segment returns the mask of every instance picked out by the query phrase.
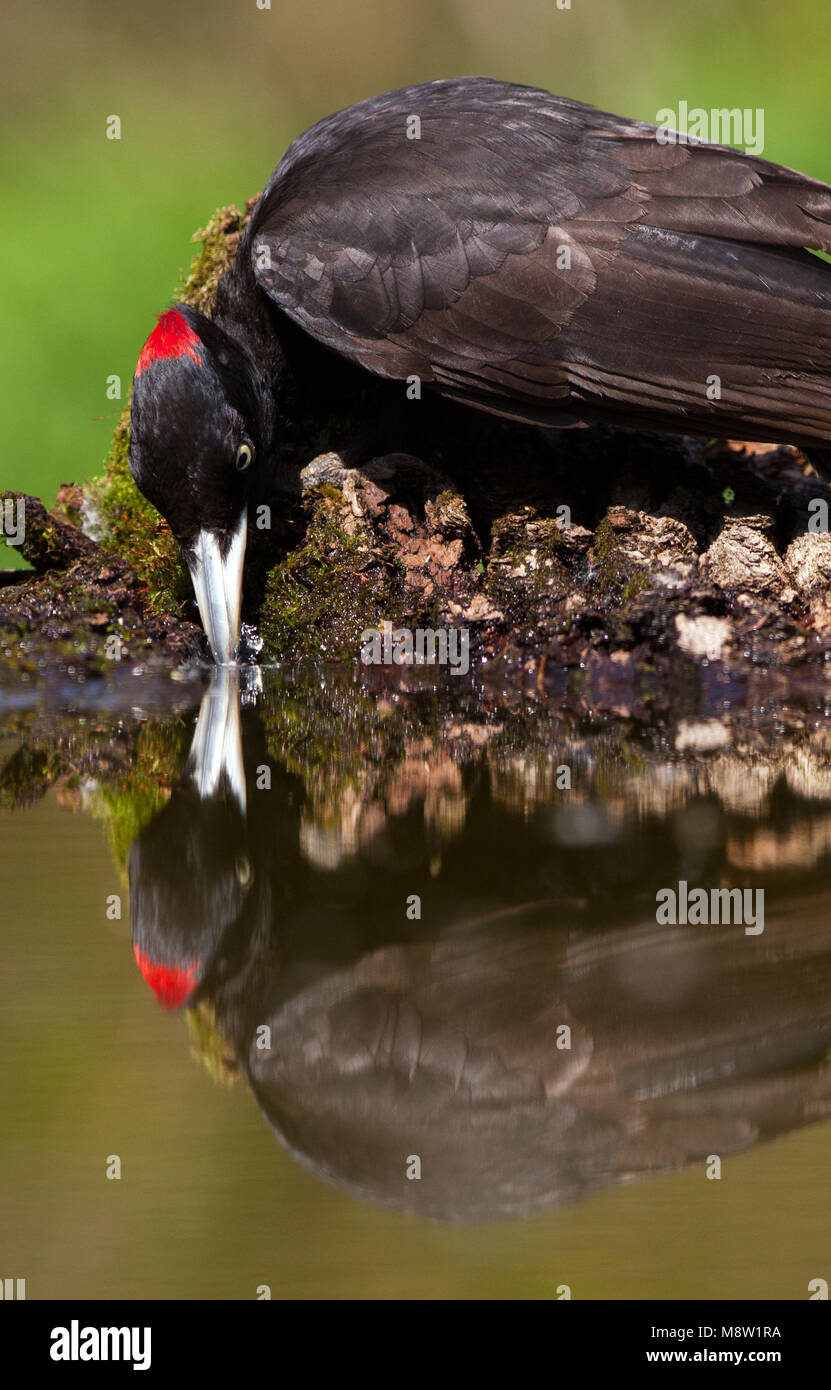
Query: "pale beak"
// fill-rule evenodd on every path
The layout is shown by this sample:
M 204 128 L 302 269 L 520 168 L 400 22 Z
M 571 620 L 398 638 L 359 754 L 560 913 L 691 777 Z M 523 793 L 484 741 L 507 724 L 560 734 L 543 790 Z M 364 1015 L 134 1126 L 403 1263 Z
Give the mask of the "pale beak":
M 246 811 L 246 788 L 240 722 L 240 671 L 227 667 L 212 673 L 209 687 L 203 696 L 186 769 L 202 800 L 217 795 L 224 778 L 230 787 L 244 816 Z
M 221 537 L 210 530 L 201 530 L 187 558 L 202 622 L 216 662 L 222 665 L 234 664 L 239 642 L 243 567 L 247 534 L 247 513 L 244 509 L 226 551 Z

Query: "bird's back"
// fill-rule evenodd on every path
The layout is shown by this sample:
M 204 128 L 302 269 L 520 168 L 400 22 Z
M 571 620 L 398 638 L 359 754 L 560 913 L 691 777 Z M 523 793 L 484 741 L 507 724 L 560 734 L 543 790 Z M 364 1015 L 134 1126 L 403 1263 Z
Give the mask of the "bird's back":
M 723 435 L 741 432 L 811 444 L 831 443 L 831 271 L 805 248 L 831 250 L 831 188 L 794 172 L 722 146 L 661 141 L 656 130 L 535 89 L 479 78 L 424 84 L 370 99 L 320 122 L 292 144 L 267 185 L 241 247 L 262 289 L 309 335 L 382 377 L 418 379 L 457 399 L 511 417 L 553 424 L 596 418 Z

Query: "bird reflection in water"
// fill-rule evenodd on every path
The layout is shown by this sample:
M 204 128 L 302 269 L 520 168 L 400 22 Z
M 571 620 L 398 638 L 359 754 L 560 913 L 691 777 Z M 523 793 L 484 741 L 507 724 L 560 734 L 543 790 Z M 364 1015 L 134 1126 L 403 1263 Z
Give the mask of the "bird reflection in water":
M 132 933 L 136 959 L 147 982 L 167 1008 L 210 1006 L 218 1032 L 280 1142 L 311 1172 L 363 1201 L 435 1218 L 472 1222 L 519 1217 L 573 1202 L 606 1186 L 728 1156 L 831 1113 L 831 912 L 823 895 L 768 913 L 763 936 L 748 936 L 741 927 L 665 927 L 623 901 L 599 923 L 563 892 L 484 912 L 469 909 L 489 886 L 488 856 L 479 846 L 480 881 L 461 897 L 458 872 L 429 877 L 429 839 L 411 808 L 398 827 L 401 854 L 351 855 L 334 867 L 309 854 L 304 780 L 269 756 L 258 711 L 241 703 L 237 671 L 217 671 L 203 700 L 190 753 L 168 804 L 134 841 L 129 860 Z M 482 815 L 496 814 L 486 799 L 460 836 L 482 834 Z M 406 906 L 422 884 L 423 918 L 412 920 Z

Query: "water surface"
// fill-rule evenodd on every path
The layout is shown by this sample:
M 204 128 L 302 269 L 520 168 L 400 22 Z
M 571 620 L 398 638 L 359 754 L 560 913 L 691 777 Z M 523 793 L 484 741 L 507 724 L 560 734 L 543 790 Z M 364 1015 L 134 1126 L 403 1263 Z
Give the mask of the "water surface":
M 3 951 L 1 1032 L 3 1057 L 2 1276 L 26 1277 L 28 1297 L 255 1298 L 266 1285 L 273 1297 L 466 1298 L 643 1298 L 807 1298 L 809 1281 L 829 1274 L 831 1046 L 831 781 L 828 708 L 817 694 L 708 687 L 666 707 L 596 707 L 578 692 L 556 700 L 476 680 L 297 669 L 234 680 L 131 675 L 119 684 L 7 693 L 0 756 Z M 656 921 L 656 893 L 680 884 L 764 891 L 764 930 L 751 935 L 742 923 L 672 926 Z

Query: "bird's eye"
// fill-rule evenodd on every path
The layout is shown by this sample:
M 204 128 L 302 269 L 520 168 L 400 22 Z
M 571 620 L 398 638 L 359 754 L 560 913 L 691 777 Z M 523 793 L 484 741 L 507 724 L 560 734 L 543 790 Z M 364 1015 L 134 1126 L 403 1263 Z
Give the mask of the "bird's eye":
M 253 450 L 250 444 L 246 443 L 241 443 L 236 452 L 235 465 L 238 471 L 244 471 L 249 467 L 253 460 Z

